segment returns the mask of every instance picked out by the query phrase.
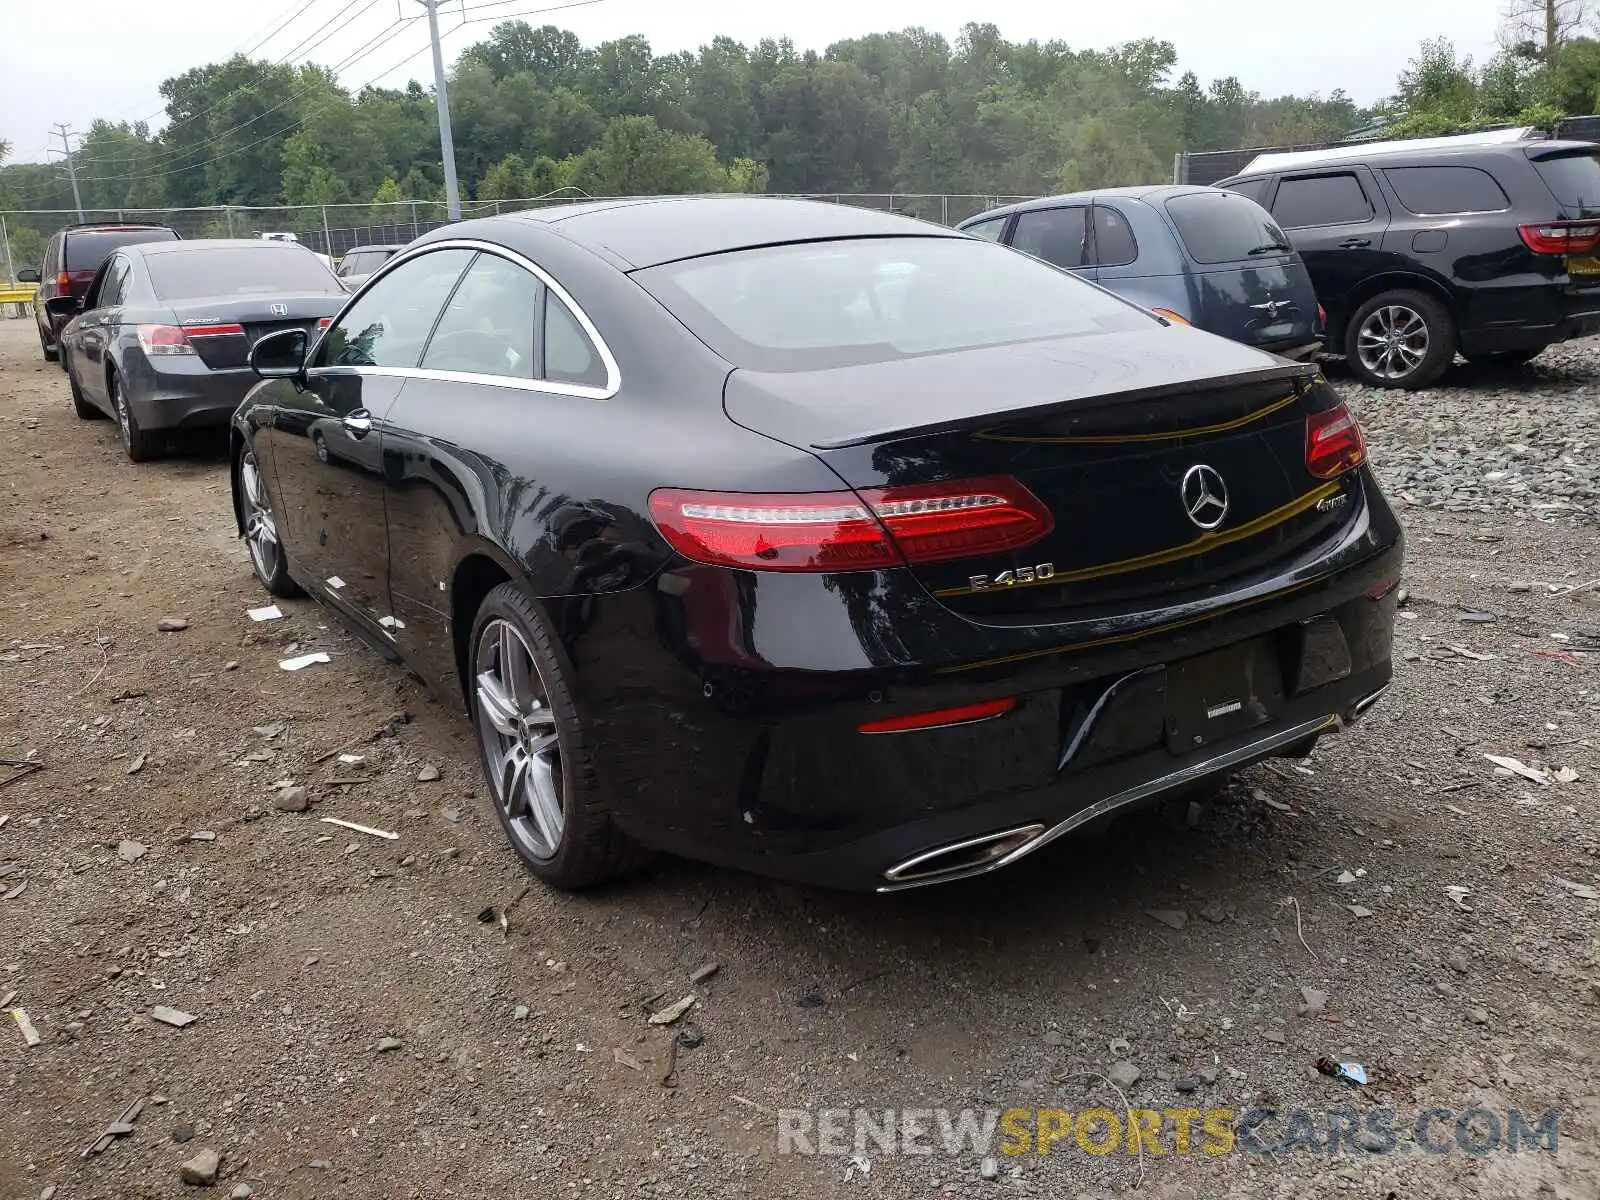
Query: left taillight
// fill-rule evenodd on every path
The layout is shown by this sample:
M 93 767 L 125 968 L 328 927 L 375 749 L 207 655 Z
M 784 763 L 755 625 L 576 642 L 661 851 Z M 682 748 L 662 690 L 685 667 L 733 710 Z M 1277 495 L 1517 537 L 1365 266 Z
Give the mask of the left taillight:
M 147 356 L 158 357 L 195 354 L 195 349 L 189 341 L 184 329 L 177 326 L 151 324 L 138 326 L 136 332 L 139 343 Z
M 319 319 L 316 325 L 316 329 L 319 333 L 326 330 L 330 326 L 332 321 L 332 317 L 324 317 Z
M 809 493 L 752 494 L 659 489 L 650 495 L 651 516 L 667 542 L 688 559 L 708 564 L 772 571 L 846 572 L 937 562 L 1019 549 L 1047 535 L 1054 526 L 1050 511 L 1015 478 L 990 477 L 931 485 Z
M 1360 466 L 1367 458 L 1364 437 L 1358 421 L 1345 404 L 1341 403 L 1330 409 L 1307 416 L 1305 458 L 1308 471 L 1317 478 L 1332 479 Z

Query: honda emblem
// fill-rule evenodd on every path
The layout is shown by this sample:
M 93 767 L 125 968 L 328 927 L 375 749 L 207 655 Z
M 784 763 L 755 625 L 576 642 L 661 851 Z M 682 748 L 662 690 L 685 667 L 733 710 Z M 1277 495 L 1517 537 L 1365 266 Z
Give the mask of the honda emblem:
M 272 315 L 279 316 L 286 316 L 288 312 L 288 308 L 287 304 L 280 302 L 274 302 L 269 305 L 269 311 Z

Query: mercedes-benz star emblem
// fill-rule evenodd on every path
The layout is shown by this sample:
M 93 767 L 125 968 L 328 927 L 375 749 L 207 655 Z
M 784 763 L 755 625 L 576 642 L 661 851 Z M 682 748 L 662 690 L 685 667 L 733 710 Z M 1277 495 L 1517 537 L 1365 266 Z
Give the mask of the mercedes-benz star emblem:
M 1188 469 L 1181 481 L 1180 494 L 1187 516 L 1194 525 L 1203 530 L 1209 531 L 1218 528 L 1226 518 L 1229 506 L 1228 492 L 1220 473 L 1209 465 L 1197 464 Z
M 269 306 L 270 313 L 280 316 L 287 315 L 288 309 L 287 304 L 280 302 L 272 302 Z

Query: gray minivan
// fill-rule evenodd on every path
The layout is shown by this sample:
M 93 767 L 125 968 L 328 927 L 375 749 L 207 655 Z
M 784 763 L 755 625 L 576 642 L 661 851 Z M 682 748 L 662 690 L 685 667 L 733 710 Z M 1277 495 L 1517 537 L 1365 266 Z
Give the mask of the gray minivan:
M 963 232 L 1005 244 L 1093 281 L 1132 302 L 1222 336 L 1292 358 L 1308 358 L 1321 350 L 1324 323 L 1306 266 L 1270 214 L 1249 198 L 1216 188 L 1187 185 L 1158 185 L 1088 191 L 1039 199 L 990 210 L 958 225 Z

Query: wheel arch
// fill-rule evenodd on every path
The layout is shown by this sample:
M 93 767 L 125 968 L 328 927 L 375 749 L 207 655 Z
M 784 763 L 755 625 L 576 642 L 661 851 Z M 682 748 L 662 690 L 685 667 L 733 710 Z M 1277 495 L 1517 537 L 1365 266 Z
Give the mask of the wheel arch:
M 237 535 L 243 538 L 245 531 L 240 484 L 240 466 L 247 441 L 236 424 L 230 423 L 229 430 L 229 476 L 232 505 Z
M 449 592 L 449 626 L 462 703 L 470 713 L 472 672 L 470 668 L 471 636 L 478 612 L 489 593 L 502 583 L 517 582 L 523 586 L 530 598 L 535 594 L 527 588 L 525 574 L 501 548 L 485 540 L 478 540 L 467 545 L 457 562 L 451 578 Z
M 1429 275 L 1400 271 L 1391 271 L 1375 275 L 1362 281 L 1341 300 L 1338 309 L 1329 311 L 1329 341 L 1342 350 L 1349 322 L 1360 307 L 1376 296 L 1392 291 L 1415 291 L 1430 295 L 1441 303 L 1459 330 L 1460 314 L 1454 297 L 1448 287 Z

